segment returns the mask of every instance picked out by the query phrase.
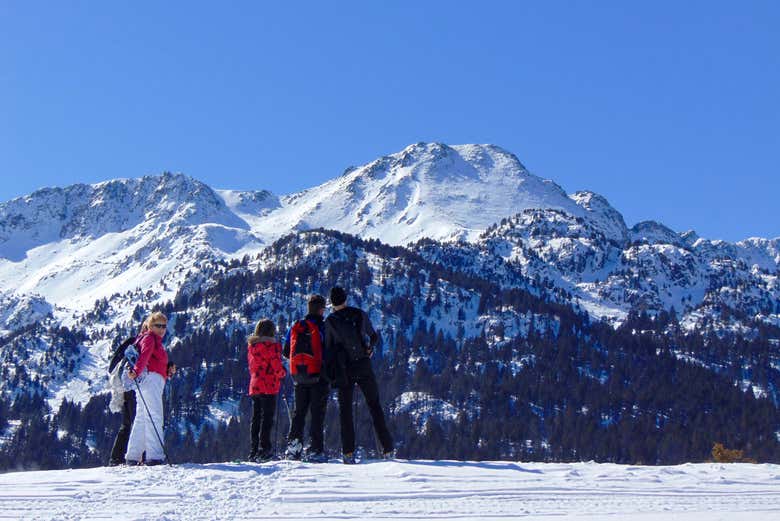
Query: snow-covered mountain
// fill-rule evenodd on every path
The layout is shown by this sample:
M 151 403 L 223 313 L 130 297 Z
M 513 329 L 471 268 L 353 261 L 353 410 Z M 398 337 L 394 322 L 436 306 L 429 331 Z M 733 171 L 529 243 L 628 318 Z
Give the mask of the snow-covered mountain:
M 388 343 L 387 369 L 393 372 L 390 414 L 405 431 L 436 438 L 430 424 L 462 425 L 495 420 L 495 392 L 506 392 L 499 413 L 513 415 L 512 431 L 479 448 L 479 457 L 542 457 L 551 448 L 544 431 L 566 432 L 579 421 L 544 423 L 567 403 L 579 403 L 583 421 L 618 440 L 614 425 L 640 421 L 642 415 L 626 420 L 624 411 L 636 403 L 614 403 L 614 387 L 632 392 L 645 373 L 658 380 L 673 374 L 699 378 L 705 370 L 718 377 L 713 392 L 729 394 L 732 406 L 749 412 L 764 406 L 731 394 L 735 385 L 778 403 L 780 392 L 780 239 L 752 238 L 736 243 L 703 239 L 691 231 L 679 233 L 651 220 L 628 227 L 619 211 L 602 196 L 584 190 L 569 195 L 555 183 L 530 174 L 512 154 L 490 145 L 450 145 L 418 143 L 300 193 L 279 196 L 266 191 L 216 190 L 183 174 L 166 174 L 44 190 L 0 204 L 0 393 L 14 408 L 7 414 L 0 400 L 0 438 L 24 445 L 18 426 L 36 427 L 25 414 L 49 407 L 59 422 L 100 411 L 107 353 L 117 338 L 134 330 L 143 314 L 160 307 L 170 316 L 172 351 L 184 368 L 179 378 L 188 383 L 174 392 L 188 403 L 173 408 L 181 444 L 192 451 L 196 439 L 185 434 L 237 414 L 245 368 L 236 352 L 253 320 L 270 315 L 283 327 L 299 313 L 306 294 L 339 283 L 354 290 L 357 303 L 373 310 L 371 318 Z M 547 371 L 578 381 L 578 397 L 540 397 L 530 390 L 517 391 L 523 373 L 550 380 Z M 641 427 L 646 436 L 656 436 L 653 425 L 687 423 L 658 404 L 644 402 Z M 708 449 L 701 442 L 694 447 L 669 445 L 643 456 L 650 461 L 677 461 L 681 454 L 701 454 Z M 590 441 L 558 440 L 557 455 L 601 454 Z M 482 371 L 493 371 L 491 382 L 510 379 L 503 387 L 475 390 Z M 554 345 L 575 349 L 564 358 L 539 362 Z M 647 339 L 632 341 L 639 334 L 664 338 L 653 350 L 639 349 Z M 766 441 L 780 426 L 750 429 L 750 436 Z M 89 462 L 101 449 L 92 445 L 76 461 Z M 105 425 L 96 425 L 78 436 L 91 441 Z M 671 407 L 689 415 L 690 404 L 678 397 Z M 406 449 L 413 455 L 428 447 L 407 439 Z M 543 424 L 521 433 L 535 417 Z M 71 402 L 91 405 L 78 413 Z M 4 415 L 14 421 L 3 433 Z M 473 378 L 471 393 L 461 385 Z M 574 337 L 559 345 L 558 335 Z M 770 425 L 775 410 L 763 416 Z M 705 417 L 695 427 L 705 430 Z
M 229 209 L 222 198 L 206 185 L 181 174 L 166 174 L 135 179 L 110 181 L 93 185 L 76 185 L 65 188 L 43 189 L 0 205 L 0 291 L 17 295 L 36 294 L 61 308 L 87 310 L 98 299 L 139 287 L 157 291 L 157 283 L 167 274 L 192 268 L 204 259 L 235 254 L 248 245 L 262 245 L 262 240 L 253 234 L 249 225 Z
M 199 260 L 256 253 L 270 242 L 292 231 L 327 227 L 400 245 L 426 237 L 440 240 L 473 239 L 497 220 L 528 208 L 554 208 L 585 216 L 589 213 L 554 183 L 529 174 L 516 157 L 494 146 L 477 145 L 450 146 L 420 143 L 345 173 L 323 185 L 281 198 L 263 190 L 250 192 L 215 190 L 181 173 L 42 190 L 0 205 L 0 290 L 20 294 L 39 294 L 54 304 L 71 309 L 87 309 L 95 300 L 132 287 L 150 288 L 168 273 L 192 269 Z M 620 215 L 617 235 L 626 235 Z
M 425 237 L 441 240 L 474 239 L 487 227 L 508 215 L 527 208 L 548 207 L 577 211 L 575 203 L 556 184 L 530 174 L 515 156 L 497 147 L 484 145 L 449 146 L 436 143 L 431 144 L 417 143 L 398 153 L 383 157 L 361 167 L 350 169 L 338 178 L 312 189 L 283 198 L 284 210 L 275 213 L 273 222 L 292 222 L 294 229 L 330 228 L 392 244 L 404 244 Z
M 89 309 L 99 299 L 139 287 L 170 299 L 185 277 L 206 260 L 256 254 L 273 241 L 290 232 L 316 228 L 334 229 L 397 246 L 423 239 L 476 244 L 510 262 L 523 264 L 519 271 L 527 278 L 546 277 L 584 301 L 593 314 L 621 318 L 636 303 L 635 292 L 614 283 L 615 272 L 624 272 L 633 259 L 646 267 L 649 296 L 641 302 L 652 309 L 674 307 L 678 311 L 701 303 L 714 271 L 719 270 L 723 259 L 733 261 L 743 280 L 757 280 L 772 296 L 780 257 L 780 239 L 751 239 L 736 244 L 700 239 L 691 232 L 679 235 L 658 222 L 642 222 L 628 230 L 621 214 L 599 194 L 583 191 L 568 195 L 555 183 L 530 174 L 515 156 L 493 145 L 445 145 L 421 142 L 347 172 L 317 187 L 281 197 L 266 191 L 218 191 L 184 175 L 172 174 L 46 189 L 0 204 L 0 291 L 10 296 L 35 295 L 63 312 Z M 673 282 L 659 281 L 654 275 L 674 269 Z M 489 238 L 479 238 L 492 225 Z

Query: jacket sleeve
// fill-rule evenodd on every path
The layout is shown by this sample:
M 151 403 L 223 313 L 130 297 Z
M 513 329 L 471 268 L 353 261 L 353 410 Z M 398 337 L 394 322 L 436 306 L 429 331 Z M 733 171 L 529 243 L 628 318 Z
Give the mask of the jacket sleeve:
M 323 361 L 327 367 L 333 360 L 335 353 L 335 340 L 333 327 L 329 320 L 325 320 L 324 331 L 322 346 L 323 352 Z
M 272 361 L 272 366 L 280 380 L 286 376 L 287 372 L 284 367 L 282 363 L 281 354 L 282 346 L 276 343 L 276 348 L 274 351 L 274 355 Z
M 141 339 L 138 343 L 140 350 L 139 356 L 133 369 L 136 374 L 139 375 L 147 368 L 148 363 L 155 348 L 155 339 L 152 334 L 148 334 L 141 338 Z
M 369 349 L 373 350 L 381 345 L 381 337 L 376 331 L 371 323 L 367 313 L 364 311 L 362 311 L 362 323 L 361 327 L 363 336 L 369 338 Z

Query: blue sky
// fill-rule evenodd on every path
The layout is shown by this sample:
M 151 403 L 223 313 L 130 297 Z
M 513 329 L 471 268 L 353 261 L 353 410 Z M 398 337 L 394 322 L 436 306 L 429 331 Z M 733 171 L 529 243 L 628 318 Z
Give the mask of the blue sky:
M 524 1 L 438 2 L 130 2 L 5 0 L 0 6 L 0 201 L 40 188 L 170 171 L 184 172 L 217 188 L 266 189 L 284 195 L 339 176 L 347 166 L 361 164 L 419 141 L 496 144 L 516 154 L 534 174 L 555 180 L 569 192 L 587 188 L 606 196 L 631 225 L 646 218 L 661 221 L 676 230 L 695 229 L 701 236 L 737 240 L 750 236 L 780 237 L 780 221 L 776 209 L 780 190 L 780 2 L 661 1 L 647 2 Z

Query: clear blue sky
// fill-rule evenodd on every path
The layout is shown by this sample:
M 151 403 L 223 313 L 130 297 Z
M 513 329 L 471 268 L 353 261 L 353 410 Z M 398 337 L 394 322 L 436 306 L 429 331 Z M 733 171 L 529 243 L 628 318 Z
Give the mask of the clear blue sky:
M 220 2 L 62 1 L 2 0 L 0 8 L 0 202 L 40 188 L 170 171 L 184 172 L 217 188 L 266 189 L 284 195 L 339 176 L 347 166 L 361 164 L 419 141 L 496 144 L 516 154 L 534 174 L 554 180 L 570 192 L 586 188 L 604 194 L 630 224 L 655 218 L 678 231 L 693 228 L 705 237 L 737 240 L 750 236 L 780 236 L 780 1 L 572 1 Z

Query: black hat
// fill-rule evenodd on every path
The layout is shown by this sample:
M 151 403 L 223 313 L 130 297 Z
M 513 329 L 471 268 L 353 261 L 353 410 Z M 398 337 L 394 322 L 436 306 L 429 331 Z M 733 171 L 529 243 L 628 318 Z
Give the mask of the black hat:
M 332 305 L 337 306 L 342 305 L 346 301 L 347 295 L 344 289 L 340 287 L 336 286 L 331 289 L 330 294 L 330 300 Z

